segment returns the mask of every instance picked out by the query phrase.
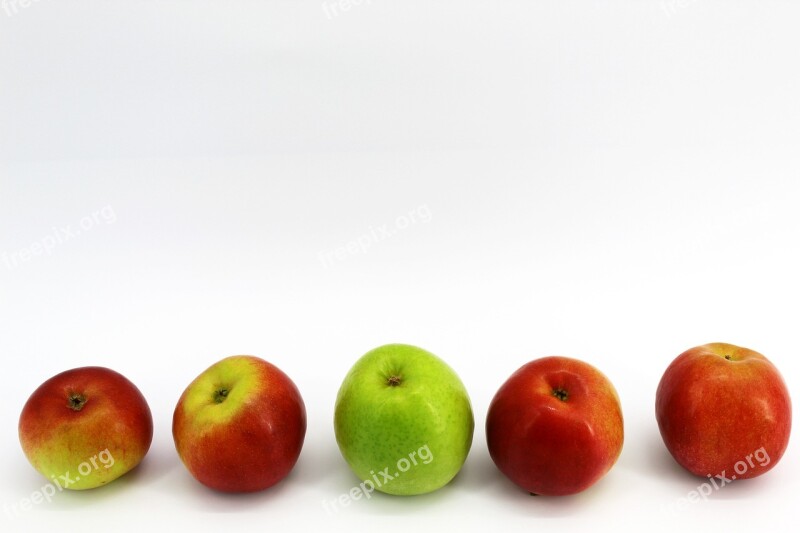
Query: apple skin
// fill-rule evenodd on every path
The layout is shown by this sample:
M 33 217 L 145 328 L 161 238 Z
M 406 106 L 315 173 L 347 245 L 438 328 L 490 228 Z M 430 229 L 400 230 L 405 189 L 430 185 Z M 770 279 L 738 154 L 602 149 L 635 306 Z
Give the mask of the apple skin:
M 578 493 L 593 485 L 609 471 L 620 455 L 624 440 L 623 417 L 617 392 L 607 377 L 594 367 L 580 360 L 559 356 L 550 356 L 528 362 L 511 375 L 496 393 L 489 406 L 486 422 L 486 436 L 490 455 L 500 471 L 516 484 L 531 494 L 558 496 Z
M 224 492 L 254 492 L 268 488 L 287 476 L 298 460 L 306 432 L 306 410 L 301 394 L 291 379 L 273 364 L 255 356 L 239 355 L 222 359 L 200 374 L 184 391 L 177 404 L 173 418 L 173 436 L 177 452 L 189 472 L 200 482 L 210 488 Z
M 19 422 L 19 436 L 23 451 L 35 469 L 64 488 L 74 490 L 84 490 L 106 485 L 137 466 L 149 450 L 153 435 L 153 420 L 148 404 L 139 389 L 124 376 L 108 368 L 93 366 L 67 370 L 47 380 L 34 391 L 23 407 Z M 96 459 L 89 475 L 81 475 L 77 472 L 83 462 L 91 465 L 92 458 Z M 65 473 L 72 484 L 60 479 Z M 103 452 L 103 462 L 96 457 Z
M 656 419 L 666 447 L 678 463 L 691 473 L 700 476 L 716 475 L 725 472 L 726 477 L 732 479 L 752 478 L 765 473 L 776 465 L 787 448 L 791 427 L 791 403 L 787 388 L 778 370 L 766 357 L 755 351 L 725 343 L 712 343 L 685 350 L 667 368 L 658 386 L 656 394 Z M 761 447 L 768 456 L 768 464 L 748 464 L 746 472 L 740 473 L 735 470 L 736 462 L 744 461 Z
M 404 344 L 390 344 L 376 348 L 360 358 L 346 375 L 338 393 L 335 406 L 334 426 L 337 443 L 344 458 L 360 480 L 373 480 L 375 474 L 389 466 L 389 475 L 395 475 L 397 462 L 426 445 L 432 458 L 427 464 L 420 462 L 390 481 L 374 488 L 384 493 L 396 495 L 414 495 L 432 492 L 449 483 L 459 471 L 466 459 L 472 443 L 474 419 L 467 391 L 456 373 L 440 358 L 420 348 Z

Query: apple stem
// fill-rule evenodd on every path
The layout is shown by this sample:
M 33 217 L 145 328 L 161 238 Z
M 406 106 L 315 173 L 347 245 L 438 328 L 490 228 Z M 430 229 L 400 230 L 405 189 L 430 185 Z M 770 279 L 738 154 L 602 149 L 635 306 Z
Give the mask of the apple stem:
M 568 397 L 568 395 L 567 391 L 562 388 L 557 388 L 553 390 L 553 395 L 557 398 L 562 401 L 566 401 Z
M 227 397 L 229 393 L 229 390 L 225 388 L 221 388 L 221 389 L 216 390 L 214 394 L 214 402 L 219 404 L 220 403 L 224 402 Z
M 69 408 L 75 411 L 80 411 L 85 404 L 87 400 L 85 396 L 79 393 L 71 393 L 68 398 L 68 402 L 67 404 Z

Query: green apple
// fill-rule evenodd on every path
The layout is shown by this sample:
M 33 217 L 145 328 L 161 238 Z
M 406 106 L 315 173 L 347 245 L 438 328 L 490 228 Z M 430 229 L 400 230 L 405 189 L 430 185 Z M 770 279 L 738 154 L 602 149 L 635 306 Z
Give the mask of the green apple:
M 334 421 L 336 439 L 342 454 L 356 475 L 363 480 L 362 492 L 372 488 L 388 494 L 403 495 L 423 494 L 439 489 L 452 480 L 464 463 L 472 443 L 474 419 L 467 391 L 456 373 L 441 359 L 418 347 L 401 344 L 390 344 L 372 350 L 358 360 L 344 379 L 337 396 Z

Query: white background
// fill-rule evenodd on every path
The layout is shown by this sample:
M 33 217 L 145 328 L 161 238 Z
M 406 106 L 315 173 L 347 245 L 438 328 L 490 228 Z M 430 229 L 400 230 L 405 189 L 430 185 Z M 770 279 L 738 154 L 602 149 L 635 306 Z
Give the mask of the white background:
M 155 418 L 155 441 L 142 467 L 102 490 L 63 494 L 18 516 L 0 515 L 4 531 L 145 531 L 169 527 L 198 531 L 304 530 L 375 531 L 694 529 L 783 531 L 797 525 L 800 460 L 796 437 L 781 463 L 766 476 L 729 485 L 706 500 L 675 511 L 675 503 L 703 481 L 679 470 L 660 440 L 653 413 L 655 388 L 667 364 L 685 348 L 717 340 L 760 350 L 781 369 L 795 399 L 800 398 L 797 347 L 800 253 L 800 104 L 800 4 L 788 1 L 406 1 L 373 0 L 345 9 L 330 1 L 41 1 L 0 12 L 0 339 L 4 407 L 0 412 L 0 504 L 16 504 L 47 482 L 25 462 L 15 429 L 21 407 L 40 382 L 65 369 L 93 364 L 112 367 L 134 381 L 147 397 Z M 365 351 L 390 341 L 417 344 L 443 357 L 460 374 L 472 398 L 476 421 L 473 449 L 455 482 L 431 495 L 411 498 L 375 496 L 329 516 L 321 506 L 358 483 L 336 448 L 332 426 L 334 396 L 348 368 Z M 483 428 L 488 402 L 501 383 L 527 360 L 551 354 L 573 355 L 594 364 L 609 376 L 619 390 L 626 419 L 626 441 L 620 461 L 602 482 L 576 497 L 532 499 L 501 476 L 488 458 Z M 305 397 L 309 424 L 305 448 L 291 477 L 267 492 L 245 496 L 216 495 L 194 481 L 177 459 L 170 431 L 172 411 L 184 387 L 212 362 L 234 353 L 256 354 L 277 364 L 293 378 Z M 38 256 L 32 247 L 65 226 L 80 233 Z M 366 235 L 367 252 L 334 252 Z M 384 225 L 393 235 L 380 241 L 368 236 Z

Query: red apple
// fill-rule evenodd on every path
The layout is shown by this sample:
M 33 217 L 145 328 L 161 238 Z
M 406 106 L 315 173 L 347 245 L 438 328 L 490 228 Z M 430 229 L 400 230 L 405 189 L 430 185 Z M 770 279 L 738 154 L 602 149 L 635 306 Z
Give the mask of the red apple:
M 275 366 L 264 360 L 253 356 L 231 356 L 218 362 L 199 375 L 186 389 L 179 400 L 173 416 L 173 435 L 178 454 L 189 471 L 198 481 L 213 489 L 226 492 L 254 492 L 270 487 L 288 475 L 299 457 L 306 430 L 306 414 L 303 400 L 297 388 L 288 376 Z
M 24 453 L 35 468 L 61 488 L 79 490 L 93 488 L 109 483 L 138 465 L 149 449 L 153 434 L 153 421 L 147 402 L 137 387 L 122 375 L 110 369 L 101 367 L 84 367 L 65 371 L 51 378 L 38 387 L 24 405 L 19 422 L 19 436 Z
M 720 476 L 730 480 L 756 477 L 772 469 L 782 456 L 787 446 L 791 427 L 791 405 L 788 391 L 778 370 L 766 357 L 755 351 L 725 343 L 712 343 L 686 350 L 670 364 L 659 383 L 656 395 L 656 418 L 665 445 L 677 462 L 689 471 L 699 476 Z
M 497 467 L 512 481 L 530 493 L 542 495 L 567 495 L 580 492 L 591 486 L 607 473 L 619 457 L 623 443 L 623 420 L 619 398 L 611 382 L 594 367 L 582 361 L 566 357 L 552 356 L 531 361 L 520 368 L 498 390 L 489 407 L 486 423 L 486 433 L 489 452 Z

